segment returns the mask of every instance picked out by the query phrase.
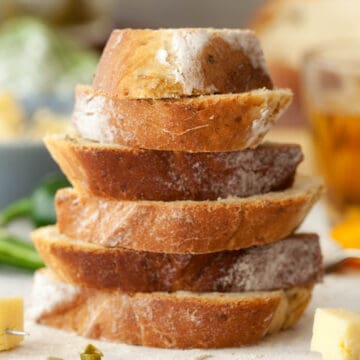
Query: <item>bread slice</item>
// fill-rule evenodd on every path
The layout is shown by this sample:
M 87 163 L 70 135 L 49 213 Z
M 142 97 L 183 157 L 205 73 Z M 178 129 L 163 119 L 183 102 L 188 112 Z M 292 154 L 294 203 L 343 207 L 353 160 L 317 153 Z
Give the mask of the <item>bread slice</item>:
M 270 128 L 286 109 L 292 98 L 291 91 L 285 89 L 275 90 L 262 89 L 240 94 L 228 95 L 214 95 L 176 99 L 130 99 L 111 97 L 102 92 L 90 87 L 78 85 L 76 91 L 76 100 L 72 121 L 81 136 L 88 139 L 106 143 L 115 143 L 131 147 L 151 149 L 201 152 L 207 151 L 211 152 L 240 150 L 258 145 Z
M 156 30 L 144 29 L 140 30 L 132 29 L 114 30 L 111 35 L 104 50 L 96 71 L 93 84 L 95 88 L 101 89 L 114 96 L 139 99 L 146 98 L 163 98 L 221 93 L 238 93 L 264 87 L 271 89 L 272 83 L 267 71 L 261 47 L 254 33 L 248 30 L 224 29 L 203 29 L 162 29 Z
M 166 293 L 162 292 L 129 294 L 116 291 L 106 291 L 76 287 L 59 281 L 47 270 L 40 270 L 35 274 L 32 296 L 32 316 L 39 323 L 70 331 L 74 331 L 78 334 L 90 338 L 108 340 L 138 345 L 167 348 L 217 348 L 241 346 L 255 343 L 268 334 L 274 333 L 294 325 L 302 315 L 311 297 L 311 287 L 293 288 L 285 291 L 230 293 L 198 293 L 184 292 Z
M 297 166 L 303 157 L 301 150 L 298 145 L 275 144 L 266 144 L 253 149 L 249 149 L 239 152 L 211 153 L 194 153 L 135 149 L 116 145 L 106 145 L 77 138 L 54 135 L 45 138 L 46 145 L 54 158 L 73 185 L 79 192 L 88 193 L 99 196 L 123 200 L 213 200 L 230 196 L 249 196 L 255 194 L 264 193 L 274 190 L 281 190 L 291 186 Z
M 276 192 L 245 198 L 232 198 L 215 201 L 177 201 L 173 202 L 139 201 L 120 201 L 90 196 L 79 195 L 76 191 L 69 189 L 59 191 L 56 197 L 56 205 L 59 229 L 61 233 L 75 239 L 79 239 L 109 247 L 123 247 L 141 251 L 176 253 L 207 253 L 225 250 L 232 250 L 274 242 L 291 234 L 301 222 L 322 193 L 322 184 L 319 179 L 299 176 L 293 187 L 283 192 Z
M 322 272 L 322 266 L 321 253 L 317 235 L 313 234 L 293 235 L 286 239 L 267 245 L 240 250 L 196 255 L 184 254 L 172 254 L 135 251 L 123 248 L 107 248 L 72 239 L 60 234 L 55 227 L 46 227 L 34 231 L 32 235 L 33 240 L 40 255 L 46 264 L 61 280 L 83 287 L 105 289 L 116 289 L 126 292 L 133 292 L 174 291 L 183 290 L 201 292 L 219 291 L 224 292 L 259 291 L 282 289 L 298 286 L 311 285 L 321 280 Z

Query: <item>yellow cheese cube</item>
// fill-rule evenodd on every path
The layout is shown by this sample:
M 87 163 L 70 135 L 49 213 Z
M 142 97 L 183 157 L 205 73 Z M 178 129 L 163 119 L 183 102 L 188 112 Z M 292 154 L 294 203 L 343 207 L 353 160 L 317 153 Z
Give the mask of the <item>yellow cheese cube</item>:
M 23 111 L 20 105 L 10 93 L 1 91 L 0 94 L 0 140 L 10 140 L 22 135 L 25 129 L 25 119 Z
M 360 360 L 360 314 L 340 309 L 317 309 L 315 315 L 313 330 L 313 335 L 311 345 L 311 350 L 321 353 L 324 360 Z
M 24 314 L 23 299 L 19 297 L 13 297 L 9 298 L 0 298 L 0 351 L 7 350 L 12 348 L 16 346 L 23 340 L 23 336 L 6 334 L 6 330 L 8 329 L 23 330 L 24 320 Z

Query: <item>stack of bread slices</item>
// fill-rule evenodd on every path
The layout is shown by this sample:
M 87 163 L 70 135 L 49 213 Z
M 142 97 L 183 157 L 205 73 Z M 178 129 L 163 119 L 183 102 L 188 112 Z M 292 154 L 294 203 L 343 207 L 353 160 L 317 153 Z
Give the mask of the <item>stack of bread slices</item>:
M 78 135 L 52 136 L 45 139 L 48 148 L 74 187 L 60 190 L 56 195 L 57 226 L 42 228 L 33 233 L 34 242 L 48 268 L 35 274 L 33 297 L 35 319 L 41 323 L 76 332 L 87 337 L 165 348 L 210 348 L 239 346 L 254 343 L 266 335 L 290 327 L 298 320 L 308 304 L 313 286 L 322 276 L 319 242 L 316 234 L 293 234 L 322 192 L 322 185 L 318 179 L 294 174 L 303 156 L 299 145 L 261 143 L 265 134 L 283 112 L 291 100 L 291 91 L 273 88 L 258 41 L 250 30 L 187 29 L 137 30 L 126 29 L 113 32 L 106 46 L 96 72 L 92 87 L 78 85 L 73 120 Z

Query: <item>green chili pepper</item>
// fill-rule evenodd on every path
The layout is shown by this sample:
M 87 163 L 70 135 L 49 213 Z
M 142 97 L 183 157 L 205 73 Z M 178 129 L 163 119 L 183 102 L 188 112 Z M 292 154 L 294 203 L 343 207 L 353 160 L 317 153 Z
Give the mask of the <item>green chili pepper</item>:
M 57 190 L 70 185 L 65 178 L 57 176 L 49 176 L 35 189 L 31 196 L 20 199 L 7 207 L 0 214 L 0 226 L 4 226 L 15 219 L 21 217 L 26 217 L 31 220 L 35 227 L 44 226 L 56 223 L 56 216 L 54 204 L 54 197 Z M 4 264 L 26 269 L 34 270 L 43 267 L 44 265 L 35 248 L 29 241 L 23 240 L 11 234 L 5 230 L 0 228 L 0 264 Z
M 36 251 L 35 247 L 28 241 L 23 240 L 17 237 L 10 234 L 4 230 L 0 230 L 0 263 L 13 266 L 19 267 L 25 269 L 35 270 L 44 266 L 44 264 Z
M 35 227 L 43 226 L 53 224 L 56 222 L 56 216 L 54 204 L 54 197 L 57 190 L 70 185 L 66 179 L 62 177 L 52 175 L 46 178 L 34 191 L 31 196 L 20 199 L 7 207 L 0 214 L 0 226 L 4 226 L 13 220 L 20 217 L 26 217 L 31 220 Z
M 0 226 L 6 224 L 10 222 L 14 219 L 20 217 L 27 217 L 31 216 L 31 212 L 32 202 L 30 197 L 26 197 L 19 200 L 11 204 L 0 213 Z
M 36 227 L 48 225 L 56 223 L 56 215 L 54 203 L 54 198 L 58 189 L 66 187 L 71 185 L 64 177 L 51 176 L 46 179 L 32 194 L 32 214 L 31 218 L 33 222 Z

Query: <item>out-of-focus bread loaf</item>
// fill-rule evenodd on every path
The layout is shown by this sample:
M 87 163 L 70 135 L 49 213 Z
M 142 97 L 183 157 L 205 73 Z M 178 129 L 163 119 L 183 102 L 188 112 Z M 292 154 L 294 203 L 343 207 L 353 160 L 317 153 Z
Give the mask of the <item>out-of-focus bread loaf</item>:
M 275 86 L 291 88 L 295 94 L 294 101 L 286 115 L 286 119 L 292 122 L 304 122 L 304 116 L 301 110 L 300 98 L 301 94 L 301 67 L 304 56 L 308 51 L 316 49 L 327 44 L 333 45 L 337 43 L 341 44 L 353 39 L 360 44 L 360 2 L 356 0 L 305 0 L 301 1 L 295 0 L 268 0 L 255 17 L 251 25 L 260 39 L 273 81 Z

